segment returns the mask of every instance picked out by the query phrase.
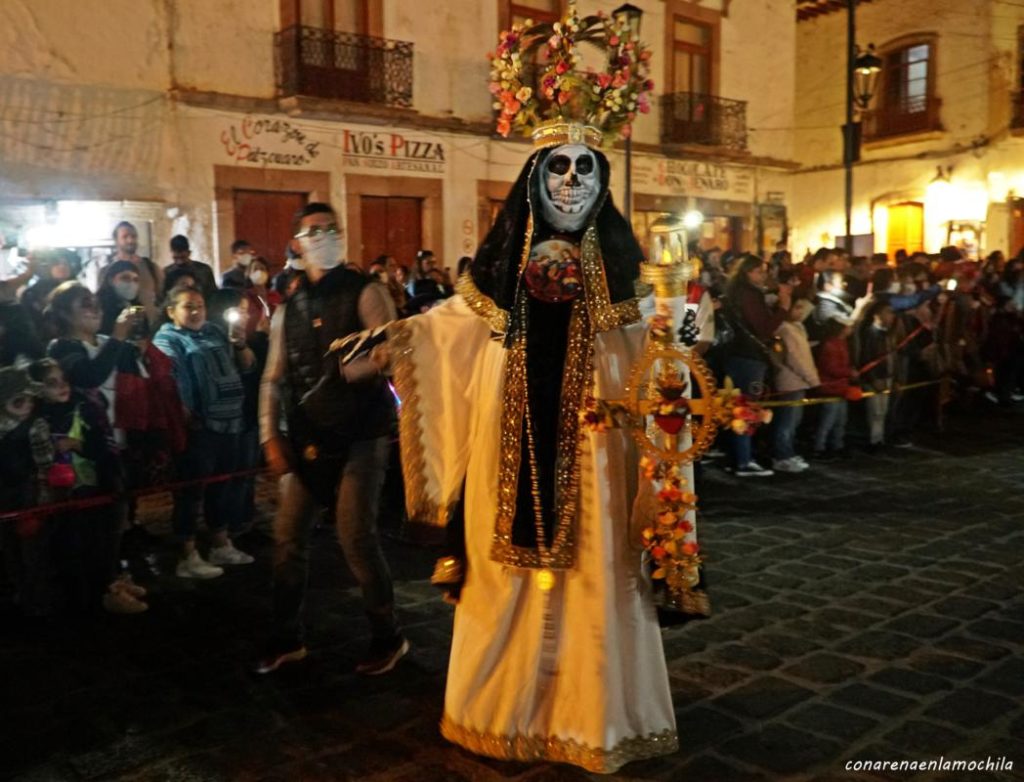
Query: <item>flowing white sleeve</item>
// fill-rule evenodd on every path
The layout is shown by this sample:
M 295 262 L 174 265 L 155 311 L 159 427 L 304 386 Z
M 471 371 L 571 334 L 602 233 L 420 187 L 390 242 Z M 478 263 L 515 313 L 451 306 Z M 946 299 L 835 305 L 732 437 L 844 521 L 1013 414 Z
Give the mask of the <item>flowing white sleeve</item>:
M 400 400 L 400 443 L 409 520 L 444 527 L 462 488 L 470 453 L 475 387 L 480 365 L 491 338 L 491 331 L 486 321 L 474 313 L 461 296 L 456 295 L 428 312 L 393 324 L 389 329 L 389 342 L 394 383 Z

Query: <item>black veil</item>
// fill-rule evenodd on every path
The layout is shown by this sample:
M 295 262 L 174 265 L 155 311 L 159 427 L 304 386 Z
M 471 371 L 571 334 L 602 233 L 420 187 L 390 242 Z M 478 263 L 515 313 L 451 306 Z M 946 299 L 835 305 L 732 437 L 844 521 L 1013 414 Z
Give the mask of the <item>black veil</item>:
M 473 259 L 469 272 L 477 289 L 492 299 L 499 308 L 511 314 L 514 309 L 520 262 L 524 244 L 530 238 L 526 235 L 531 200 L 536 201 L 543 164 L 554 148 L 549 147 L 534 152 L 526 162 L 510 192 L 504 206 Z M 639 265 L 644 255 L 627 221 L 615 207 L 609 191 L 610 167 L 606 156 L 598 150 L 590 149 L 598 162 L 600 173 L 600 190 L 595 211 L 587 222 L 596 225 L 610 301 L 615 304 L 635 297 L 634 283 L 639 273 Z M 535 231 L 542 229 L 539 209 L 535 215 Z

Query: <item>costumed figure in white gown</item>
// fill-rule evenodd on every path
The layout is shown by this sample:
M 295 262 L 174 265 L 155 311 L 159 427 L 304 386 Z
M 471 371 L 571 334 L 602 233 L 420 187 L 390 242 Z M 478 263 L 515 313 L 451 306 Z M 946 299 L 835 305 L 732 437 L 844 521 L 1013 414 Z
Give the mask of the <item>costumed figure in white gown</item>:
M 505 759 L 562 761 L 607 774 L 632 760 L 674 752 L 679 743 L 644 540 L 696 551 L 693 508 L 681 510 L 664 537 L 657 488 L 641 472 L 637 442 L 630 429 L 586 424 L 596 400 L 623 400 L 652 332 L 641 316 L 634 286 L 644 254 L 609 194 L 610 163 L 598 148 L 604 134 L 624 132 L 652 86 L 646 75 L 649 55 L 624 20 L 577 16 L 572 0 L 561 26 L 538 25 L 505 33 L 494 61 L 494 93 L 502 108 L 498 130 L 531 130 L 535 145 L 492 228 L 451 298 L 427 313 L 340 342 L 343 361 L 385 338 L 401 405 L 400 436 L 409 519 L 446 527 L 448 554 L 438 561 L 433 580 L 457 606 L 441 732 L 451 741 L 479 754 Z M 608 49 L 609 73 L 577 72 L 576 45 L 588 41 Z M 540 97 L 517 81 L 533 44 L 547 45 L 547 67 L 538 77 Z M 664 551 L 649 545 L 660 576 L 667 582 Z M 696 585 L 699 560 L 691 555 L 687 571 Z
M 409 517 L 448 526 L 452 554 L 439 560 L 434 581 L 445 585 L 457 608 L 441 731 L 447 739 L 477 753 L 503 759 L 563 761 L 597 772 L 613 772 L 628 761 L 676 751 L 677 735 L 664 654 L 649 581 L 642 566 L 638 530 L 631 522 L 638 481 L 637 449 L 626 430 L 590 431 L 580 421 L 588 397 L 618 399 L 647 334 L 633 290 L 643 252 L 609 195 L 609 161 L 599 150 L 601 130 L 556 115 L 534 131 L 535 146 L 495 223 L 451 299 L 427 313 L 389 327 L 389 352 L 402 408 L 400 426 Z M 611 50 L 634 60 L 621 83 L 623 99 L 634 106 L 650 86 L 639 58 L 642 49 L 622 23 L 597 17 L 579 20 L 572 5 L 559 42 L 588 29 L 635 45 Z M 608 98 L 588 118 L 604 117 L 604 130 L 618 130 L 632 118 L 627 105 Z M 493 91 L 506 107 L 499 128 L 532 107 L 524 91 L 507 103 L 502 86 Z M 523 40 L 515 28 L 504 36 L 498 59 Z M 559 82 L 549 91 L 557 111 L 575 99 L 558 101 Z M 598 102 L 617 89 L 607 85 Z M 553 28 L 541 32 L 547 43 Z

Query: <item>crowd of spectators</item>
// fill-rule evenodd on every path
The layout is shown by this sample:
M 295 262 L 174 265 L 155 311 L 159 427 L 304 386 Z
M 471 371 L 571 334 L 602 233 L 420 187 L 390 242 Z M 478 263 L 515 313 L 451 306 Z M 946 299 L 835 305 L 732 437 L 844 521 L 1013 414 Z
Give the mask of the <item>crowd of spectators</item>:
M 243 239 L 231 245 L 231 264 L 218 286 L 211 266 L 192 258 L 188 238 L 175 235 L 164 267 L 138 254 L 138 232 L 124 221 L 113 230 L 114 247 L 92 290 L 80 281 L 80 263 L 73 252 L 53 254 L 44 265 L 30 256 L 23 272 L 0 283 L 0 515 L 4 570 L 24 614 L 43 615 L 61 610 L 142 613 L 147 593 L 124 570 L 120 550 L 123 533 L 133 529 L 135 508 L 130 498 L 53 513 L 14 513 L 50 503 L 99 497 L 132 497 L 134 491 L 181 480 L 187 484 L 175 491 L 172 525 L 180 550 L 175 572 L 178 577 L 206 579 L 254 559 L 234 544 L 257 520 L 254 477 L 260 462 L 258 399 L 274 310 L 293 293 L 302 275 L 302 258 L 290 244 L 284 269 L 271 280 L 271 265 Z M 724 434 L 729 470 L 742 477 L 804 471 L 817 462 L 850 455 L 846 431 L 852 405 L 862 403 L 866 450 L 906 446 L 922 419 L 932 417 L 950 392 L 1005 406 L 1021 401 L 1024 376 L 1024 255 L 1008 260 L 995 251 L 982 262 L 967 260 L 953 247 L 939 253 L 853 258 L 841 250 L 823 248 L 796 264 L 781 245 L 771 259 L 696 249 L 703 263 L 688 295 L 697 312 L 697 346 L 721 382 L 728 378 L 748 396 L 774 404 L 774 422 L 756 436 Z M 452 273 L 423 249 L 410 269 L 383 254 L 363 271 L 384 285 L 401 317 L 421 313 L 456 292 Z M 204 557 L 195 544 L 198 519 L 204 519 L 211 542 Z M 238 478 L 205 483 L 201 479 L 230 472 Z M 471 260 L 461 258 L 455 279 Z
M 864 449 L 871 454 L 890 448 L 910 447 L 914 429 L 941 416 L 943 406 L 951 401 L 1009 406 L 1024 399 L 1024 253 L 1008 261 L 1001 252 L 993 252 L 981 262 L 968 259 L 954 246 L 933 255 L 922 253 L 853 257 L 840 249 L 822 248 L 795 264 L 782 244 L 767 262 L 758 256 L 694 250 L 702 259 L 701 279 L 689 291 L 702 327 L 697 349 L 704 354 L 720 382 L 727 377 L 747 395 L 774 409 L 774 420 L 756 445 L 750 435 L 725 434 L 722 441 L 727 469 L 742 477 L 765 477 L 777 472 L 803 472 L 816 462 L 850 457 L 847 421 L 862 423 Z M 763 446 L 761 463 L 755 457 L 755 445 Z M 806 442 L 805 455 L 798 453 L 797 442 Z M 806 417 L 805 437 L 797 437 Z

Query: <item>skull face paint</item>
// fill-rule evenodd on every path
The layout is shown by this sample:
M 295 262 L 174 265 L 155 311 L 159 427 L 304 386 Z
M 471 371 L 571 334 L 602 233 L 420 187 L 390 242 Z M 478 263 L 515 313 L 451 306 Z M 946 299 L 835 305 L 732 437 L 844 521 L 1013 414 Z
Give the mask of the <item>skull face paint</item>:
M 574 144 L 556 147 L 545 161 L 542 173 L 543 185 L 539 190 L 543 217 L 550 226 L 562 231 L 575 232 L 583 227 L 589 214 L 595 203 L 599 192 L 598 167 L 596 158 L 585 145 Z

